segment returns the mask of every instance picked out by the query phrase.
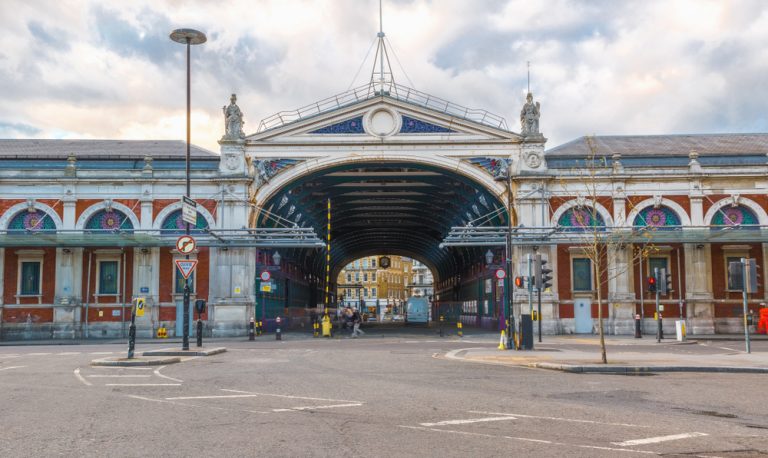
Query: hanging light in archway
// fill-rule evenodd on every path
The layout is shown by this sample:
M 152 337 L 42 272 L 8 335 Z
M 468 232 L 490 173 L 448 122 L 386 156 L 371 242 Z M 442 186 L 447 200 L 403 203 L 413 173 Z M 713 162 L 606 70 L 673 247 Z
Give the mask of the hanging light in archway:
M 493 263 L 493 260 L 494 256 L 491 250 L 490 249 L 485 253 L 486 264 L 489 265 Z
M 273 255 L 272 256 L 273 264 L 278 266 L 280 265 L 281 257 L 281 256 L 278 251 L 275 251 Z

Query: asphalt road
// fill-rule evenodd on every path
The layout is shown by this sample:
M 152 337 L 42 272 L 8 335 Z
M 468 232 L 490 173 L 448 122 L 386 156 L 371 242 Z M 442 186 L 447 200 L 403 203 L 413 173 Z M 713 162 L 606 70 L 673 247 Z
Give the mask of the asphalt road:
M 278 342 L 268 335 L 255 342 L 236 340 L 224 343 L 229 352 L 159 368 L 96 368 L 88 365 L 93 358 L 122 354 L 126 345 L 26 346 L 0 348 L 0 456 L 441 456 L 634 456 L 660 454 L 671 456 L 768 456 L 768 383 L 765 375 L 735 374 L 670 374 L 642 376 L 576 374 L 448 360 L 442 356 L 453 349 L 494 345 L 493 335 L 440 339 L 427 330 L 410 335 L 366 336 L 359 339 L 290 339 Z M 708 351 L 699 344 L 684 351 Z

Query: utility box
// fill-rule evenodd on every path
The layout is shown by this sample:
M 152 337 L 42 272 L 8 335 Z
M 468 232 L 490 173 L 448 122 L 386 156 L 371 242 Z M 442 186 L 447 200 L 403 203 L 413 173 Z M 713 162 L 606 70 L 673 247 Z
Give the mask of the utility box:
M 531 314 L 522 314 L 521 317 L 521 348 L 524 350 L 533 350 L 533 322 Z
M 683 320 L 676 320 L 675 323 L 676 335 L 677 341 L 681 342 L 686 341 L 686 334 L 685 321 Z

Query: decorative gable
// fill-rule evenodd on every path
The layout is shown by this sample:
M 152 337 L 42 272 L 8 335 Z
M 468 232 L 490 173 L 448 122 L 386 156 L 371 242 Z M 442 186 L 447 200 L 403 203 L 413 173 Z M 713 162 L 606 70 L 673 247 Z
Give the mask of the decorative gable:
M 456 133 L 455 130 L 423 121 L 418 119 L 403 115 L 402 118 L 402 125 L 399 133 Z
M 354 118 L 333 124 L 311 131 L 310 134 L 364 134 L 363 123 L 363 116 L 359 116 Z

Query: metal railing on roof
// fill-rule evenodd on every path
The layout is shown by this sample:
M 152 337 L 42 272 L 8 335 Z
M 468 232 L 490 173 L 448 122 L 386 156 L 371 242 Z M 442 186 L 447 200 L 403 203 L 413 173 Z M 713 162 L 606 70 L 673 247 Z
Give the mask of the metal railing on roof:
M 588 227 L 584 232 L 572 227 L 512 227 L 511 232 L 511 245 L 551 245 L 566 244 L 577 245 L 589 243 L 597 236 L 600 243 L 613 242 L 632 244 L 701 243 L 723 243 L 728 242 L 757 243 L 768 242 L 768 226 L 750 225 L 740 226 L 667 226 L 655 228 L 650 226 L 642 227 Z M 451 229 L 440 245 L 441 248 L 463 246 L 504 246 L 508 229 L 504 226 L 456 226 Z
M 391 82 L 383 83 L 371 82 L 295 110 L 279 112 L 262 120 L 257 131 L 261 132 L 271 129 L 281 127 L 294 122 L 306 119 L 356 103 L 378 97 L 389 97 L 399 101 L 434 110 L 444 114 L 503 130 L 509 130 L 506 121 L 503 117 L 491 113 L 485 110 L 468 108 L 406 86 Z
M 0 247 L 67 247 L 71 248 L 82 247 L 154 247 L 175 246 L 176 240 L 184 231 L 172 230 L 148 230 L 132 229 L 130 230 L 39 230 L 35 231 L 17 230 L 0 230 Z M 212 247 L 252 247 L 321 248 L 326 245 L 316 234 L 313 228 L 260 228 L 191 230 L 199 246 Z

